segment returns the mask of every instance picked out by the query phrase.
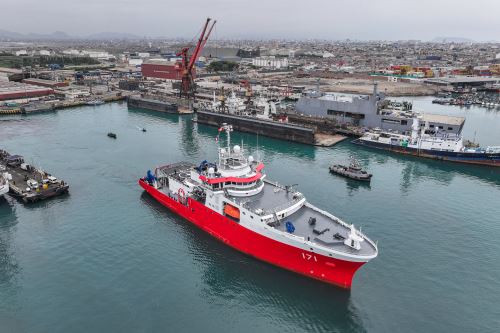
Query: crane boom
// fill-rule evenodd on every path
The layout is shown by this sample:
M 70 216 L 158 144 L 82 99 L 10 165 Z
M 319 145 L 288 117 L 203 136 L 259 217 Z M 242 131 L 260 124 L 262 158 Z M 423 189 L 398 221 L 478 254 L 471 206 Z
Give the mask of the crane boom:
M 211 20 L 212 19 L 208 17 L 203 27 L 197 43 L 191 56 L 192 57 L 188 57 L 189 47 L 185 47 L 176 55 L 182 57 L 180 62 L 182 74 L 181 83 L 180 95 L 188 97 L 193 96 L 194 98 L 194 91 L 195 87 L 193 77 L 193 69 L 194 65 L 206 43 L 215 25 L 216 21 L 213 21 L 212 25 L 208 28 Z
M 204 26 L 203 30 L 196 47 L 190 59 L 188 66 L 188 70 L 191 71 L 194 65 L 205 45 L 211 33 L 213 28 L 215 25 L 216 21 L 213 21 L 212 25 L 211 26 L 207 33 L 207 30 L 208 26 L 211 20 L 212 19 L 208 18 Z

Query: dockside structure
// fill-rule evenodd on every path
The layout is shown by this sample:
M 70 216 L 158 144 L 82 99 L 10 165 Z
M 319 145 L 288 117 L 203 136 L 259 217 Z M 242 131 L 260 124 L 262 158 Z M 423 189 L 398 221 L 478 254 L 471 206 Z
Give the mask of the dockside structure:
M 386 99 L 385 96 L 377 91 L 377 85 L 375 82 L 373 94 L 364 96 L 341 97 L 324 95 L 319 97 L 301 97 L 296 104 L 296 109 L 297 113 L 315 117 L 320 117 L 334 120 L 338 124 L 397 131 L 402 133 L 411 131 L 412 118 L 421 116 L 422 120 L 421 125 L 423 126 L 427 123 L 429 128 L 448 133 L 460 134 L 466 118 L 428 114 L 419 115 L 413 111 L 411 103 L 401 102 L 392 102 Z

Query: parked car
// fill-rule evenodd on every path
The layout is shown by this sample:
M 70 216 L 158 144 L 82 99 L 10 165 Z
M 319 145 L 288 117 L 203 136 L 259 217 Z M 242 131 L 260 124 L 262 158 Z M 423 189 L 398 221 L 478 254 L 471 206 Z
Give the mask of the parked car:
M 37 189 L 39 185 L 37 181 L 33 179 L 29 179 L 28 181 L 27 179 L 27 184 L 30 188 L 35 189 Z

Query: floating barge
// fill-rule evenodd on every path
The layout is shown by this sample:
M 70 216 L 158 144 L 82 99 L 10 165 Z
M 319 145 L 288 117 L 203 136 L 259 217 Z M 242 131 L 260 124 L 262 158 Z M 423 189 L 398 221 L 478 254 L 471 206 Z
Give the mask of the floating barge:
M 4 150 L 0 150 L 0 164 L 4 166 L 6 171 L 13 177 L 9 183 L 9 194 L 20 199 L 26 203 L 36 202 L 67 193 L 69 189 L 69 185 L 62 180 L 58 179 L 45 171 L 33 167 L 25 163 L 23 157 L 19 155 L 11 155 Z

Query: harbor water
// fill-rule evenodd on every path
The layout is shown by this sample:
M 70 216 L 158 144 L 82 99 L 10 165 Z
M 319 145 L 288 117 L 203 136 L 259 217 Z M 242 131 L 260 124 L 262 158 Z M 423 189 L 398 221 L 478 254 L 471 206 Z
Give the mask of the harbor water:
M 261 262 L 234 251 L 165 209 L 142 191 L 136 181 L 156 165 L 183 160 L 196 162 L 216 159 L 216 128 L 193 123 L 190 116 L 165 115 L 141 110 L 127 110 L 126 104 L 115 103 L 27 116 L 0 117 L 0 148 L 25 156 L 28 162 L 47 170 L 70 183 L 70 194 L 29 206 L 9 197 L 0 200 L 0 332 L 472 332 L 497 332 L 500 326 L 500 170 L 477 166 L 460 165 L 375 151 L 345 142 L 331 148 L 320 148 L 234 132 L 232 139 L 265 161 L 268 178 L 289 185 L 299 183 L 298 188 L 312 203 L 356 225 L 379 245 L 380 255 L 359 270 L 349 291 L 308 279 Z M 469 139 L 477 131 L 477 142 L 500 145 L 500 113 L 479 108 L 465 110 L 449 106 L 440 106 L 440 112 L 452 115 L 467 114 L 465 133 Z M 328 173 L 329 164 L 345 162 L 353 154 L 373 176 L 371 184 L 359 183 Z M 414 106 L 429 109 L 431 98 L 414 99 Z M 106 137 L 108 132 L 117 133 L 117 140 Z

